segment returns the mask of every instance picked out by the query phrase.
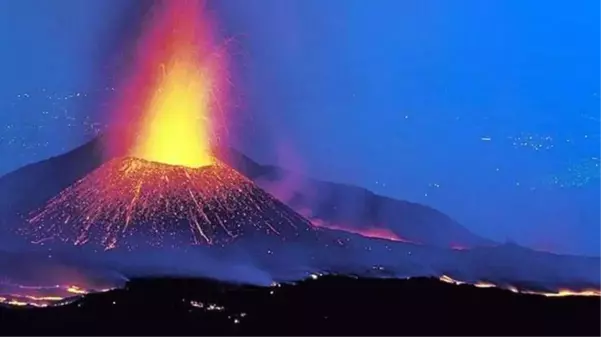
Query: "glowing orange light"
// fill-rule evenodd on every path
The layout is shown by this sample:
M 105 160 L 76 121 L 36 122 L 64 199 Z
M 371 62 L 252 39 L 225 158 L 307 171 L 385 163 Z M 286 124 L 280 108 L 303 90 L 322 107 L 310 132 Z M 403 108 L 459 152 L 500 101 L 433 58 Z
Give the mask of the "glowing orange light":
M 155 162 L 188 167 L 200 167 L 214 164 L 212 148 L 217 139 L 217 129 L 222 125 L 224 98 L 225 60 L 221 48 L 215 43 L 212 28 L 212 23 L 203 8 L 203 2 L 195 0 L 179 0 L 177 1 L 165 1 L 150 20 L 144 35 L 140 39 L 131 74 L 128 79 L 120 101 L 115 109 L 114 123 L 126 130 L 125 138 L 117 140 L 119 147 L 125 147 L 127 155 Z
M 68 286 L 66 289 L 67 292 L 75 294 L 86 294 L 89 292 L 76 286 Z
M 90 291 L 78 286 L 73 285 L 35 286 L 26 286 L 22 285 L 5 283 L 4 285 L 13 288 L 12 291 L 4 293 L 0 293 L 0 304 L 4 304 L 14 306 L 24 306 L 37 307 L 41 308 L 45 307 L 66 304 L 65 300 L 69 298 L 73 298 L 93 292 L 103 292 L 111 289 Z
M 315 227 L 343 231 L 370 238 L 375 238 L 407 243 L 417 244 L 419 243 L 411 241 L 400 236 L 388 229 L 383 227 L 354 228 L 350 226 L 328 223 L 318 218 L 312 217 L 307 209 L 297 209 L 297 212 L 310 220 L 311 224 Z
M 210 165 L 213 161 L 210 150 L 209 129 L 209 101 L 210 81 L 202 71 L 188 55 L 175 55 L 175 59 L 165 66 L 165 74 L 149 103 L 146 117 L 141 131 L 131 154 L 136 157 L 168 164 L 195 167 Z
M 597 297 L 601 297 L 601 291 L 598 289 L 584 289 L 580 290 L 560 289 L 554 292 L 531 291 L 529 290 L 521 290 L 513 286 L 499 286 L 495 284 L 488 282 L 479 281 L 470 285 L 480 288 L 502 288 L 510 291 L 516 293 L 535 295 L 538 295 L 548 297 L 565 297 L 572 296 Z M 467 282 L 460 281 L 443 274 L 443 275 L 439 277 L 439 280 L 446 283 L 457 285 L 468 284 Z

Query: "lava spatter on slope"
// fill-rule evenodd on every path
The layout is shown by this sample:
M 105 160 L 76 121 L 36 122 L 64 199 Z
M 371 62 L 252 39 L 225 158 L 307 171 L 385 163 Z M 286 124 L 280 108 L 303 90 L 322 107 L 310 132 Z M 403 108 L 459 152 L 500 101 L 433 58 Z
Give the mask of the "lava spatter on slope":
M 276 237 L 284 241 L 309 236 L 317 238 L 319 230 L 312 227 L 309 222 L 234 170 L 216 159 L 214 165 L 197 168 L 168 165 L 130 157 L 124 157 L 111 160 L 52 199 L 41 209 L 33 213 L 22 233 L 31 237 L 33 242 L 43 243 L 49 240 L 58 240 L 78 245 L 89 243 L 109 249 L 119 246 L 134 248 L 140 245 L 180 247 L 187 244 L 206 245 L 224 244 L 239 238 L 259 234 Z

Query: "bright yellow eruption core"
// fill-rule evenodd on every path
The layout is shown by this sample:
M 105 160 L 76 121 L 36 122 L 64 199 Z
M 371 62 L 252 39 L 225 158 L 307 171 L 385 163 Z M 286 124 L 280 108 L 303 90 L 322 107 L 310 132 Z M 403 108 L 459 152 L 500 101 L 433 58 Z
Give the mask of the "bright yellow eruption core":
M 210 76 L 199 67 L 196 60 L 192 60 L 185 58 L 174 59 L 170 64 L 161 64 L 162 75 L 146 109 L 140 132 L 131 154 L 136 157 L 162 163 L 190 167 L 201 167 L 213 164 L 214 160 L 211 154 L 209 117 L 211 90 Z

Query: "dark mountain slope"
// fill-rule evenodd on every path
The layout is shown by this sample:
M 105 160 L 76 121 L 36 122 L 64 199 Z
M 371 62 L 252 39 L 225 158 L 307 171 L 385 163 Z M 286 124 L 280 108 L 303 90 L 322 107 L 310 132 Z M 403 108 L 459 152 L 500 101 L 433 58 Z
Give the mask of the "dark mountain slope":
M 18 220 L 16 216 L 26 214 L 40 207 L 58 193 L 100 166 L 103 162 L 102 154 L 100 146 L 102 140 L 99 138 L 67 153 L 25 166 L 12 172 L 0 177 L 0 225 L 5 225 Z

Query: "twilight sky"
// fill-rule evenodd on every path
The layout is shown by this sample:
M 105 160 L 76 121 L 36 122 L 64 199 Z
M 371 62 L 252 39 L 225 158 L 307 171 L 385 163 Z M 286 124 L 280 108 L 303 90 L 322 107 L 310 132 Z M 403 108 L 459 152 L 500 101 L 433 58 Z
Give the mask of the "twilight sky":
M 599 255 L 600 241 L 600 189 L 599 2 L 595 0 L 566 1 L 504 0 L 213 0 L 210 6 L 217 13 L 224 37 L 234 37 L 232 75 L 235 88 L 232 128 L 237 136 L 234 145 L 260 162 L 278 164 L 320 179 L 356 184 L 385 195 L 427 204 L 449 214 L 474 232 L 498 240 L 509 239 L 541 249 Z M 4 0 L 0 2 L 0 32 L 2 76 L 0 82 L 0 174 L 82 144 L 103 126 L 106 103 L 119 79 L 119 51 L 130 43 L 147 0 Z

